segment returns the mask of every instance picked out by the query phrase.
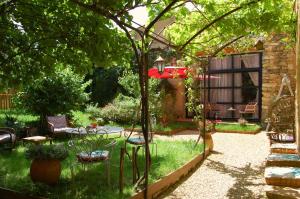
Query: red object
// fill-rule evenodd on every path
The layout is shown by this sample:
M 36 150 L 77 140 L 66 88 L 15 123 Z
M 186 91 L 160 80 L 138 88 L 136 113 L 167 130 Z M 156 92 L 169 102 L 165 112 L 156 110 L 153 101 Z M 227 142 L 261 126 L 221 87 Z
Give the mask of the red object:
M 97 126 L 97 123 L 91 123 L 91 127 L 94 128 L 98 127 Z
M 152 68 L 148 70 L 148 76 L 152 78 L 161 79 L 181 78 L 187 78 L 188 68 L 184 67 L 174 67 L 170 66 L 172 67 L 165 67 L 163 73 L 159 73 L 158 69 L 156 68 Z M 211 79 L 219 79 L 219 77 L 210 75 L 210 80 Z M 198 79 L 203 80 L 204 80 L 203 74 L 198 77 Z M 207 74 L 205 77 L 205 79 L 208 79 L 209 77 Z
M 185 78 L 187 77 L 186 72 L 187 68 L 183 67 L 165 67 L 163 73 L 159 73 L 159 72 L 157 68 L 152 68 L 148 70 L 148 76 L 152 78 L 162 79 L 177 78 Z

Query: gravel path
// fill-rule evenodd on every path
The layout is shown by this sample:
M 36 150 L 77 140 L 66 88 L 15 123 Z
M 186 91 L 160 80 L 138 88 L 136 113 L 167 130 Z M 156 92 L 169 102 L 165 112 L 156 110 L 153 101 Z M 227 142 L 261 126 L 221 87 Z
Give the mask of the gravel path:
M 255 198 L 266 198 L 264 187 L 266 186 L 263 175 L 264 171 L 264 162 L 269 152 L 269 144 L 264 131 L 256 135 L 231 134 L 221 133 L 216 133 L 213 135 L 214 145 L 214 151 L 192 175 L 174 189 L 169 192 L 167 196 L 162 196 L 162 198 L 167 199 L 223 199 L 227 198 L 231 199 L 246 198 L 252 199 Z

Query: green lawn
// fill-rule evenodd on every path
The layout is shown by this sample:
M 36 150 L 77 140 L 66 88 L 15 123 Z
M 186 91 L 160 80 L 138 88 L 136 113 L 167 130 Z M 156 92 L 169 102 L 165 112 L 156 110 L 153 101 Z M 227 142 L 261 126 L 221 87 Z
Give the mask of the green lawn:
M 221 131 L 219 132 L 226 131 L 238 131 L 242 132 L 251 131 L 255 131 L 261 128 L 260 125 L 256 124 L 250 124 L 242 125 L 238 123 L 219 123 L 221 124 L 216 124 L 216 131 Z
M 6 115 L 10 117 L 13 117 L 18 120 L 17 121 L 23 125 L 26 123 L 34 122 L 38 121 L 39 117 L 37 116 L 32 115 L 25 112 L 21 110 L 17 110 L 11 109 L 9 110 L 0 110 L 0 125 L 2 126 L 6 125 L 4 124 Z
M 27 146 L 20 145 L 11 152 L 7 151 L 0 151 L 0 186 L 8 188 L 33 195 L 43 196 L 50 198 L 77 198 L 84 199 L 103 198 L 107 199 L 122 198 L 128 198 L 133 194 L 132 179 L 131 164 L 127 157 L 125 157 L 124 176 L 125 181 L 124 194 L 121 198 L 118 192 L 119 166 L 119 157 L 120 149 L 124 143 L 124 138 L 117 138 L 118 142 L 113 154 L 111 165 L 111 173 L 112 187 L 107 187 L 106 182 L 105 170 L 103 164 L 95 164 L 88 166 L 86 171 L 82 171 L 80 165 L 76 168 L 76 175 L 72 182 L 71 178 L 69 164 L 74 161 L 75 156 L 71 153 L 67 159 L 63 161 L 62 168 L 62 176 L 60 182 L 57 186 L 51 187 L 40 184 L 33 184 L 28 174 L 29 174 L 30 160 L 26 159 L 24 153 Z M 190 141 L 168 141 L 154 140 L 158 145 L 158 156 L 153 155 L 149 181 L 151 183 L 171 172 L 177 169 L 202 151 L 203 148 L 201 144 L 194 149 L 194 142 Z M 139 155 L 139 164 L 143 169 L 144 161 L 142 152 Z M 66 141 L 62 141 L 61 142 L 66 143 Z
M 173 131 L 177 129 L 197 129 L 197 126 L 195 122 L 172 122 L 174 123 L 170 123 L 165 126 L 164 126 L 160 124 L 158 124 L 153 128 L 155 132 L 167 132 L 165 133 Z

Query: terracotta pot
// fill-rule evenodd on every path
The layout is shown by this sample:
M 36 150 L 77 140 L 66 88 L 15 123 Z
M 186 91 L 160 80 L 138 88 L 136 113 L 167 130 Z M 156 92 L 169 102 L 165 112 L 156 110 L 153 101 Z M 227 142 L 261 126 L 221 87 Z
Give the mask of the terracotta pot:
M 208 146 L 209 150 L 209 151 L 213 151 L 214 144 L 213 141 L 212 137 L 211 132 L 206 132 L 205 135 L 205 141 L 206 149 Z
M 34 159 L 31 164 L 30 170 L 30 174 L 32 181 L 37 182 L 41 182 L 50 185 L 54 185 L 58 183 L 60 177 L 61 171 L 61 165 L 60 160 L 54 159 L 48 159 L 44 160 L 38 159 Z

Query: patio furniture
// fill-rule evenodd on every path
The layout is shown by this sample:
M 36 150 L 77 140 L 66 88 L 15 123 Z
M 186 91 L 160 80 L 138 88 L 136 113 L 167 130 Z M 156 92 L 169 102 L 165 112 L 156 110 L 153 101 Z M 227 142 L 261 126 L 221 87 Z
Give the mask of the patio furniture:
M 257 106 L 257 102 L 249 102 L 245 107 L 245 109 L 244 110 L 240 110 L 240 112 L 241 118 L 245 118 L 244 115 L 248 115 L 249 114 L 254 115 L 256 112 Z
M 132 128 L 130 133 L 128 136 L 125 134 L 124 134 L 126 138 L 124 146 L 125 152 L 125 153 L 132 162 L 133 171 L 133 183 L 135 183 L 139 184 L 142 180 L 145 177 L 139 178 L 141 177 L 140 172 L 140 170 L 138 166 L 138 153 L 141 147 L 142 148 L 144 152 L 146 144 L 146 143 L 142 133 L 139 132 L 133 133 L 133 129 L 135 128 Z M 157 143 L 153 142 L 153 134 L 151 130 L 149 133 L 149 145 L 152 145 L 152 154 L 155 146 L 155 148 L 156 158 L 157 156 Z M 135 149 L 133 151 L 132 157 L 130 157 L 127 147 L 128 144 L 132 145 Z M 151 165 L 151 154 L 149 158 L 150 163 Z
M 300 187 L 300 168 L 296 167 L 268 167 L 265 169 L 265 173 L 264 176 L 267 184 L 270 185 L 283 186 L 296 187 Z
M 51 136 L 55 137 L 57 136 L 64 135 L 68 132 L 66 131 L 72 131 L 75 129 L 70 127 L 69 127 L 67 119 L 65 115 L 60 115 L 62 116 L 47 116 L 46 120 L 47 118 L 48 129 L 51 134 Z
M 116 140 L 112 138 L 108 138 L 108 133 L 103 129 L 97 131 L 99 132 L 91 131 L 86 128 L 86 134 L 81 134 L 79 131 L 77 135 L 74 133 L 72 137 L 68 143 L 69 148 L 74 152 L 76 158 L 75 162 L 71 162 L 71 170 L 72 180 L 74 177 L 74 166 L 77 164 L 82 164 L 84 171 L 86 165 L 97 163 L 104 163 L 106 166 L 107 182 L 109 186 L 110 182 L 110 161 L 112 156 L 113 150 L 116 144 Z M 83 135 L 85 136 L 77 136 L 79 135 Z
M 300 167 L 300 156 L 297 154 L 288 154 L 272 153 L 274 154 L 270 154 L 267 158 L 266 165 L 267 167 L 272 166 L 289 167 Z
M 297 145 L 294 143 L 273 143 L 270 148 L 271 153 L 276 153 L 293 154 L 297 154 Z
M 9 128 L 4 127 L 0 128 L 0 145 L 4 146 L 5 149 L 13 149 L 15 145 L 16 141 L 16 137 L 15 130 L 13 128 Z
M 125 152 L 128 156 L 130 160 L 130 158 L 129 154 L 127 150 L 127 144 L 129 144 L 137 146 L 136 154 L 138 151 L 140 147 L 144 148 L 145 146 L 145 140 L 142 134 L 143 133 L 133 133 L 133 131 L 131 131 L 131 133 L 127 136 L 128 135 L 124 135 L 127 137 L 125 141 Z M 149 132 L 149 144 L 151 144 L 156 147 L 155 148 L 156 155 L 157 157 L 157 145 L 154 141 L 153 143 L 153 133 L 151 132 Z M 153 153 L 153 150 L 152 151 Z
M 268 114 L 267 122 L 271 125 L 270 126 L 271 131 L 266 133 L 269 138 L 270 144 L 271 145 L 275 143 L 294 143 L 295 141 L 295 107 L 294 100 L 295 100 L 294 96 L 283 96 L 279 98 L 272 104 Z

